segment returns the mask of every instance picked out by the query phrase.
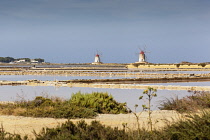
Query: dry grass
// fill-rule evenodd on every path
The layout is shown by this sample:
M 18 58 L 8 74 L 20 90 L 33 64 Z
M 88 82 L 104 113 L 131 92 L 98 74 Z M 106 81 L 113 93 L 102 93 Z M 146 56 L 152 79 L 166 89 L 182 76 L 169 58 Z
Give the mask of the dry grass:
M 165 99 L 159 108 L 159 109 L 164 110 L 175 110 L 181 112 L 192 112 L 204 109 L 206 109 L 210 108 L 210 92 L 208 91 L 187 91 L 191 93 L 193 93 L 192 94 L 181 99 L 178 99 L 178 97 L 169 99 Z
M 13 111 L 12 115 L 17 116 L 21 115 L 19 114 L 23 114 L 27 111 L 26 110 L 25 108 L 17 107 L 19 108 L 15 108 Z

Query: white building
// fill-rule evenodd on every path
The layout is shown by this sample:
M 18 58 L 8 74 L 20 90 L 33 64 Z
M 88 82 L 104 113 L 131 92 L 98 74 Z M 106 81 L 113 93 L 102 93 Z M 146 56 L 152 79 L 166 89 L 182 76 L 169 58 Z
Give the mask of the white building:
M 140 51 L 139 55 L 139 59 L 138 62 L 134 62 L 137 63 L 147 63 L 146 60 L 146 56 L 144 51 Z
M 101 55 L 97 54 L 95 56 L 94 62 L 91 64 L 101 64 L 102 62 L 100 60 L 100 56 Z

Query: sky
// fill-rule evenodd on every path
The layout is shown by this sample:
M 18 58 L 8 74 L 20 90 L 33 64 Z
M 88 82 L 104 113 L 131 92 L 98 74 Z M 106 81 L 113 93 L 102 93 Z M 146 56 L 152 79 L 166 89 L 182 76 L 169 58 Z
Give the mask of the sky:
M 147 61 L 154 63 L 178 63 L 184 61 L 197 63 L 204 62 L 210 62 L 210 0 L 0 0 L 0 57 L 29 58 L 43 58 L 46 62 L 57 63 L 90 63 L 94 61 L 94 57 L 97 52 L 101 55 L 102 62 L 107 63 L 132 63 L 138 61 L 138 55 L 141 49 L 146 50 Z

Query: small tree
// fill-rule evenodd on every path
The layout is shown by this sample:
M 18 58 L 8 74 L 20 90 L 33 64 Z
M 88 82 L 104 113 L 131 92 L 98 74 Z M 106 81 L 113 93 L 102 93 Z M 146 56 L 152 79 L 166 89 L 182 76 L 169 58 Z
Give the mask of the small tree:
M 180 66 L 180 64 L 176 64 L 176 67 L 179 68 Z
M 200 66 L 205 67 L 206 65 L 206 63 L 199 63 L 198 66 Z
M 148 115 L 149 113 L 148 119 L 149 121 L 148 122 L 150 129 L 151 132 L 153 129 L 152 124 L 153 126 L 151 115 L 152 114 L 151 107 L 151 102 L 152 98 L 157 96 L 156 91 L 157 93 L 157 90 L 151 87 L 148 87 L 147 89 L 143 91 L 143 94 L 145 94 L 149 97 L 147 98 L 148 100 L 148 106 L 146 105 L 142 105 L 143 109 L 140 113 L 137 113 L 136 110 L 138 106 L 137 104 L 133 107 L 135 107 L 135 111 L 132 111 L 129 107 L 130 112 L 132 112 L 136 118 L 137 124 L 137 129 L 139 134 L 141 133 L 140 122 L 140 115 L 141 115 L 143 111 L 148 110 Z M 122 124 L 125 130 L 125 127 L 128 125 L 125 123 Z M 140 95 L 139 100 L 143 99 L 143 96 L 141 96 Z
M 39 62 L 40 63 L 44 62 L 44 59 L 39 58 L 35 58 L 34 60 Z
M 152 131 L 153 128 L 152 127 L 153 123 L 152 125 L 152 121 L 151 114 L 152 114 L 151 107 L 151 102 L 152 98 L 157 96 L 156 91 L 157 93 L 157 90 L 151 87 L 148 87 L 147 89 L 143 91 L 143 94 L 145 94 L 149 97 L 147 98 L 148 100 L 148 105 L 142 105 L 143 109 L 144 110 L 148 110 L 148 116 L 149 114 L 148 119 L 149 119 L 148 123 L 150 127 L 150 131 Z M 143 99 L 143 96 L 141 96 L 140 95 L 139 100 Z

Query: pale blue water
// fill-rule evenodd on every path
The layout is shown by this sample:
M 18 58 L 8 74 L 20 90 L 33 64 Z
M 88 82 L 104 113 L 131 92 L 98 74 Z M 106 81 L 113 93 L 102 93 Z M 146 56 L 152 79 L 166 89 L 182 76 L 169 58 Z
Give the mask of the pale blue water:
M 53 76 L 47 75 L 48 76 L 44 75 L 0 75 L 0 80 L 15 81 L 19 81 L 30 80 L 34 79 L 39 80 L 47 80 L 51 81 L 60 80 L 65 80 L 80 79 L 113 79 L 124 78 L 122 77 L 109 77 L 93 76 L 57 76 L 51 75 Z
M 75 87 L 69 88 L 71 87 L 63 87 L 57 88 L 49 86 L 35 86 L 37 87 L 31 86 L 0 86 L 0 101 L 13 101 L 17 100 L 21 97 L 25 98 L 27 100 L 32 99 L 36 96 L 45 95 L 53 96 L 57 96 L 63 98 L 68 99 L 70 98 L 72 93 L 75 93 L 79 91 L 86 93 L 97 92 L 107 92 L 111 94 L 117 101 L 122 102 L 127 102 L 128 107 L 132 109 L 134 109 L 134 105 L 137 104 L 140 106 L 143 104 L 145 104 L 143 100 L 139 102 L 138 98 L 142 95 L 143 90 L 139 89 L 115 89 L 93 88 Z M 79 76 L 58 76 L 26 75 L 0 75 L 0 80 L 4 80 L 17 81 L 34 79 L 41 80 L 60 80 L 81 79 L 93 79 L 114 78 L 120 78 L 118 77 L 105 77 Z M 154 110 L 158 109 L 158 106 L 162 99 L 169 98 L 176 96 L 180 98 L 182 98 L 190 94 L 186 91 L 164 90 L 158 90 L 158 93 L 157 91 L 158 96 L 153 99 L 153 105 L 152 109 Z M 210 82 L 188 82 L 184 83 L 161 83 L 147 84 L 150 85 L 170 85 L 191 86 L 210 86 Z M 139 107 L 137 111 L 141 111 L 141 107 Z
M 14 81 L 20 81 L 36 79 L 37 80 L 43 80 L 43 81 L 47 80 L 51 81 L 60 80 L 64 80 L 81 79 L 113 79 L 122 78 L 120 77 L 108 77 L 92 76 L 52 76 L 36 75 L 0 75 L 0 82 L 1 80 Z M 203 82 L 192 82 L 176 83 L 149 83 L 145 85 L 172 85 L 189 86 L 210 86 L 210 81 L 207 81 Z
M 31 86 L 0 86 L 0 101 L 14 101 L 19 100 L 23 98 L 27 100 L 28 100 L 32 99 L 37 96 L 47 96 L 45 95 L 52 96 L 57 96 L 65 99 L 69 99 L 71 96 L 71 94 L 80 91 L 84 93 L 99 92 L 107 92 L 113 96 L 116 101 L 121 102 L 126 102 L 129 108 L 133 109 L 134 111 L 134 105 L 138 103 L 139 107 L 136 111 L 141 111 L 141 105 L 147 103 L 146 100 L 139 100 L 139 96 L 140 96 L 144 95 L 142 94 L 143 90 L 141 89 L 115 89 L 95 88 L 74 87 L 73 88 L 67 87 L 63 87 L 57 88 L 49 86 L 35 86 L 37 87 Z M 153 105 L 152 109 L 157 111 L 159 103 L 163 100 L 163 99 L 177 96 L 180 98 L 190 94 L 186 91 L 182 91 L 164 90 L 158 90 L 157 93 L 158 96 L 153 98 L 152 103 Z M 146 99 L 146 97 L 143 98 Z
M 171 83 L 153 83 L 143 84 L 146 85 L 170 85 L 185 86 L 210 86 L 210 81 L 207 81 L 203 82 L 185 82 Z

